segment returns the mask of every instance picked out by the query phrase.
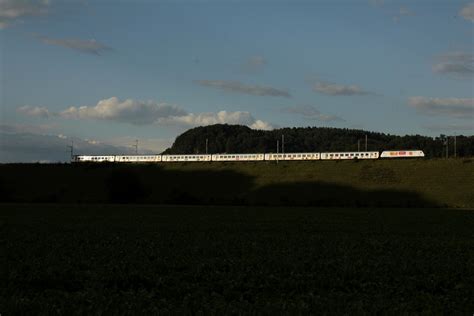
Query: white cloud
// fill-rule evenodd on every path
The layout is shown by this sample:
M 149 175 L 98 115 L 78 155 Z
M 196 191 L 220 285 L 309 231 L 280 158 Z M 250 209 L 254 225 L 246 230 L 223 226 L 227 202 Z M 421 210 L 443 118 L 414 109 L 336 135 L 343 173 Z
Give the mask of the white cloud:
M 319 110 L 312 106 L 291 106 L 293 107 L 289 107 L 283 108 L 283 111 L 288 113 L 301 115 L 302 116 L 307 119 L 320 121 L 324 122 L 328 122 L 345 121 L 344 119 L 336 115 L 332 115 L 322 114 Z
M 29 106 L 23 106 L 19 108 L 18 107 L 17 111 L 26 115 L 31 116 L 37 117 L 48 118 L 50 115 L 50 113 L 48 109 L 44 107 L 40 107 L 36 106 L 35 107 Z
M 157 103 L 153 101 L 146 101 L 146 102 L 129 99 L 121 101 L 116 97 L 112 97 L 110 98 L 99 101 L 96 106 L 85 106 L 75 107 L 73 106 L 59 113 L 60 116 L 64 118 L 87 119 L 102 119 L 128 123 L 138 125 L 152 124 L 158 120 L 158 119 L 173 116 L 185 115 L 187 112 L 174 105 L 170 105 L 166 103 Z
M 249 112 L 243 111 L 230 112 L 226 111 L 220 111 L 216 113 L 211 112 L 207 113 L 200 113 L 198 114 L 190 113 L 186 115 L 163 118 L 159 120 L 160 123 L 168 125 L 175 125 L 175 124 L 188 127 L 203 126 L 217 124 L 233 124 L 246 125 L 255 129 L 262 129 L 269 130 L 274 128 L 270 123 L 255 119 Z
M 243 111 L 230 112 L 226 111 L 220 111 L 216 113 L 190 113 L 175 105 L 170 105 L 166 103 L 159 103 L 152 101 L 146 101 L 146 102 L 129 99 L 121 102 L 116 96 L 99 101 L 96 106 L 82 106 L 78 107 L 72 106 L 58 113 L 52 112 L 45 108 L 24 106 L 19 108 L 18 111 L 26 115 L 45 117 L 53 116 L 68 119 L 86 119 L 107 120 L 132 124 L 137 125 L 148 125 L 153 124 L 176 125 L 189 127 L 194 126 L 200 126 L 216 124 L 241 124 L 257 129 L 273 129 L 272 125 L 264 121 L 255 119 L 249 112 Z
M 374 93 L 367 91 L 363 90 L 363 89 L 356 85 L 343 85 L 329 82 L 325 81 L 317 81 L 313 87 L 313 91 L 328 95 L 335 96 L 340 96 L 363 95 L 369 95 Z
M 248 126 L 251 128 L 257 130 L 271 130 L 275 128 L 275 127 L 267 122 L 260 120 L 256 120 L 255 122 Z
M 409 98 L 409 105 L 414 108 L 420 113 L 428 115 L 442 115 L 454 117 L 459 118 L 474 118 L 474 98 L 431 98 L 419 96 L 416 96 Z
M 433 72 L 446 75 L 450 75 L 456 77 L 469 77 L 474 75 L 474 55 L 471 53 L 459 51 L 457 52 L 450 52 L 440 55 L 435 58 L 435 63 L 432 68 Z
M 463 18 L 472 22 L 474 22 L 474 2 L 467 4 L 466 6 L 461 9 L 459 13 Z
M 214 80 L 196 80 L 195 83 L 201 86 L 210 87 L 229 92 L 246 94 L 258 96 L 264 96 L 287 97 L 287 98 L 291 97 L 290 93 L 287 91 L 266 86 L 252 85 L 247 85 L 242 83 L 238 81 Z
M 93 39 L 88 40 L 74 39 L 55 39 L 42 36 L 35 36 L 39 39 L 44 43 L 50 45 L 59 46 L 78 51 L 84 53 L 96 55 L 100 55 L 106 51 L 111 50 L 111 48 Z
M 48 9 L 50 2 L 45 0 L 0 0 L 0 29 L 3 29 L 14 24 L 17 20 L 27 16 L 34 16 L 46 14 L 48 13 Z

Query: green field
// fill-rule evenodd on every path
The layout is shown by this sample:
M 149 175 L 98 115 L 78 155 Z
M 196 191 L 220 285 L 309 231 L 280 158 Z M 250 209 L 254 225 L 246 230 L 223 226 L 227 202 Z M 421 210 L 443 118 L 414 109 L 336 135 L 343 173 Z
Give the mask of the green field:
M 305 162 L 208 163 L 183 163 L 122 165 L 108 164 L 75 165 L 63 164 L 56 165 L 24 164 L 0 165 L 0 202 L 93 203 L 191 204 L 210 205 L 261 205 L 338 207 L 441 207 L 474 208 L 474 159 L 434 159 L 430 160 L 325 161 Z
M 412 209 L 368 208 L 364 209 L 273 207 L 241 207 L 102 205 L 38 205 L 2 204 L 0 213 L 1 239 L 6 251 L 3 256 L 1 308 L 1 314 L 136 314 L 140 313 L 229 314 L 321 313 L 326 314 L 472 314 L 474 310 L 474 211 L 455 209 Z

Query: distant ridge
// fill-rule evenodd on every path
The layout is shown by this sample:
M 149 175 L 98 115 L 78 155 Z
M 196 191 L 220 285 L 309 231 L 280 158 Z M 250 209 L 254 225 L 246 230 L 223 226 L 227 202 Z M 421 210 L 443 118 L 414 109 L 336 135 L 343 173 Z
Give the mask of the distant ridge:
M 365 151 L 365 135 L 367 135 L 369 151 L 379 151 L 389 149 L 422 149 L 428 157 L 444 157 L 446 153 L 444 134 L 434 138 L 426 136 L 416 135 L 400 136 L 354 129 L 318 127 L 299 127 L 275 129 L 270 131 L 256 130 L 240 125 L 217 124 L 202 127 L 198 127 L 190 129 L 178 136 L 172 146 L 162 153 L 167 154 L 201 154 L 206 153 L 206 138 L 208 142 L 208 153 L 253 153 L 276 152 L 276 141 L 280 141 L 280 152 L 282 135 L 284 135 L 284 146 L 285 152 L 309 152 L 358 151 L 358 142 L 360 139 L 360 150 Z M 474 156 L 474 136 L 465 136 L 459 135 L 456 140 L 457 144 L 457 156 L 461 157 Z M 449 143 L 449 152 L 450 156 L 454 154 L 454 147 L 451 137 Z

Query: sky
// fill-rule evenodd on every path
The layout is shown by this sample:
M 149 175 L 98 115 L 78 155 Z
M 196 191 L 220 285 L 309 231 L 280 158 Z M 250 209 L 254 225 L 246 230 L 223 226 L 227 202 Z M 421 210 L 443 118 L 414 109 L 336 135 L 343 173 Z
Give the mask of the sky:
M 134 153 L 137 138 L 140 153 L 159 153 L 171 145 L 177 135 L 192 127 L 221 123 L 246 125 L 251 128 L 267 130 L 284 127 L 305 126 L 352 128 L 402 135 L 474 135 L 474 2 L 461 0 L 413 0 L 409 1 L 389 0 L 290 1 L 248 0 L 105 1 L 57 0 L 0 0 L 0 162 L 67 161 L 72 140 L 77 154 Z

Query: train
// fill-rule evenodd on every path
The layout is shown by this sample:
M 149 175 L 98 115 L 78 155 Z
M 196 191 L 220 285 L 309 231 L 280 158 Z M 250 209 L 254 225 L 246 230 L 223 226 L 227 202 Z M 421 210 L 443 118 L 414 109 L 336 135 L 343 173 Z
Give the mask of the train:
M 384 159 L 411 158 L 421 158 L 426 156 L 422 150 L 391 150 L 389 151 L 339 152 L 325 152 L 287 153 L 262 153 L 246 154 L 240 153 L 230 154 L 226 153 L 220 154 L 193 154 L 171 155 L 158 154 L 156 155 L 73 155 L 71 159 L 71 163 L 162 163 L 185 162 L 227 162 L 272 161 L 308 161 L 331 160 L 348 160 L 361 159 L 365 160 Z

